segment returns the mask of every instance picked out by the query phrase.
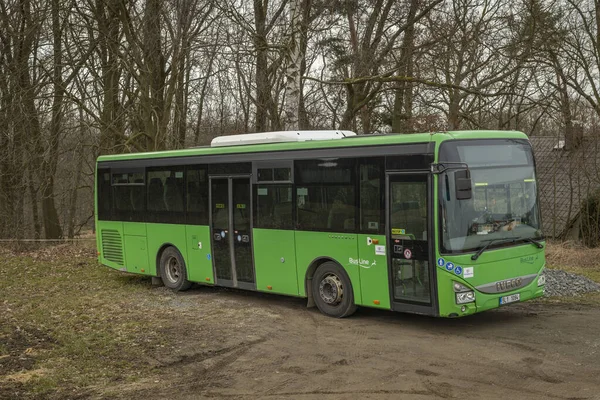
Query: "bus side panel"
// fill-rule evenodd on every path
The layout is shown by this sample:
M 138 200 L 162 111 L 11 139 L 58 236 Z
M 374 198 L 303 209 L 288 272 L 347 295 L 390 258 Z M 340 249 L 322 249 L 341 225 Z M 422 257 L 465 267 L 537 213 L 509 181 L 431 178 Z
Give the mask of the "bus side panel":
M 99 260 L 102 264 L 115 269 L 126 271 L 125 260 L 125 248 L 123 234 L 123 223 L 118 221 L 97 221 L 96 230 L 98 244 Z
M 299 292 L 298 287 L 298 279 L 296 266 L 295 237 L 294 231 L 288 230 L 260 229 L 253 229 L 253 240 L 255 269 L 257 290 L 297 296 Z
M 146 236 L 146 223 L 128 222 L 123 222 L 124 243 L 127 250 L 125 254 L 126 265 L 127 271 L 133 273 L 148 274 L 148 260 Z
M 212 263 L 210 227 L 206 226 L 192 225 L 186 225 L 187 249 L 187 265 L 188 280 L 201 283 L 210 284 L 214 284 L 213 264 Z
M 157 258 L 159 250 L 166 244 L 169 244 L 177 248 L 183 257 L 188 267 L 189 263 L 187 258 L 186 233 L 185 225 L 156 223 L 148 223 L 147 226 L 148 252 L 148 258 L 149 262 L 148 273 L 154 276 L 158 275 L 157 268 Z
M 299 295 L 306 296 L 305 286 L 304 284 L 307 270 L 314 260 L 325 257 L 330 258 L 336 261 L 345 269 L 352 283 L 354 296 L 356 304 L 362 304 L 361 288 L 358 263 L 354 261 L 358 259 L 357 238 L 357 234 L 295 231 L 296 245 L 296 254 L 299 288 Z
M 386 309 L 390 309 L 389 278 L 386 251 L 387 253 L 386 239 L 385 235 L 372 235 L 358 234 L 359 264 L 359 269 L 362 297 L 362 301 L 361 305 Z

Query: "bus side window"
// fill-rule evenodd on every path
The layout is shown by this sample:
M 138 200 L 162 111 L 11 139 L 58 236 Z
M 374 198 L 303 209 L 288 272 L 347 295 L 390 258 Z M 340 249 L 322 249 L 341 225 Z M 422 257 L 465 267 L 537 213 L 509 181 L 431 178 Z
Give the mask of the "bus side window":
M 356 228 L 356 196 L 355 173 L 356 159 L 349 159 L 327 158 L 328 159 L 305 160 L 295 161 L 295 171 L 297 215 L 297 229 L 338 232 L 354 232 Z
M 170 223 L 182 223 L 185 221 L 184 210 L 184 172 L 182 167 L 148 168 L 147 178 L 148 182 L 147 193 L 148 220 L 151 222 Z
M 256 228 L 277 229 L 293 229 L 292 202 L 292 183 L 285 184 L 259 184 L 255 185 L 255 207 L 256 211 L 254 225 Z
M 186 223 L 198 225 L 208 225 L 208 189 L 207 166 L 188 166 L 186 170 Z
M 125 221 L 138 222 L 144 221 L 144 175 L 142 170 L 134 172 L 126 172 L 112 171 L 112 194 L 113 198 L 112 207 L 112 215 L 113 219 Z
M 97 176 L 97 211 L 99 220 L 109 220 L 113 219 L 112 212 L 111 213 L 112 206 L 111 202 L 112 194 L 112 189 L 109 169 L 98 169 Z
M 359 218 L 360 222 L 360 231 L 364 233 L 378 233 L 383 234 L 384 225 L 383 204 L 384 198 L 382 194 L 383 180 L 385 176 L 384 167 L 384 158 L 366 158 L 360 160 L 359 169 L 360 186 L 359 190 L 360 200 Z

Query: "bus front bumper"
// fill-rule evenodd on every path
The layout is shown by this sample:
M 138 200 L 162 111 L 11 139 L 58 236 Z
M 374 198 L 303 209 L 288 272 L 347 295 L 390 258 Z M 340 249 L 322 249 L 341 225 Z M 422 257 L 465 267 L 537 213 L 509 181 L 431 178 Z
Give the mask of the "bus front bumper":
M 475 301 L 463 304 L 456 304 L 456 300 L 453 301 L 455 303 L 450 312 L 441 316 L 456 317 L 461 317 L 496 308 L 504 307 L 544 296 L 545 284 L 538 285 L 538 278 L 534 279 L 529 285 L 512 291 L 494 294 L 483 293 L 475 290 Z M 500 302 L 502 298 L 505 303 Z

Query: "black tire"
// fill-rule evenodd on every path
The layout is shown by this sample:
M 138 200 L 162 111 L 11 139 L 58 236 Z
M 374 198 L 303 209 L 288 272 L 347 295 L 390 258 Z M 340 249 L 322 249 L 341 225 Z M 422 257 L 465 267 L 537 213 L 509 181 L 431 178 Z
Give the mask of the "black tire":
M 161 278 L 165 286 L 176 291 L 184 291 L 190 288 L 192 283 L 187 280 L 187 270 L 183 258 L 178 250 L 173 247 L 168 247 L 163 252 L 159 260 L 160 274 Z
M 353 292 L 351 282 L 344 269 L 335 262 L 328 261 L 320 265 L 317 269 L 312 280 L 312 292 L 315 303 L 321 312 L 326 315 L 337 318 L 343 318 L 351 315 L 356 311 L 357 307 L 354 303 Z

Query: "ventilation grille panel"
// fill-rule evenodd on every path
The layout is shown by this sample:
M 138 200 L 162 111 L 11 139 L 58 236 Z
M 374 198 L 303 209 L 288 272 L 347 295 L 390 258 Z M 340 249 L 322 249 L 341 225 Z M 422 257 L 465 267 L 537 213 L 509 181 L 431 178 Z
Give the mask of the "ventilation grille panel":
M 104 258 L 121 266 L 123 266 L 123 251 L 121 235 L 118 231 L 106 229 L 101 231 L 102 243 L 102 249 Z

